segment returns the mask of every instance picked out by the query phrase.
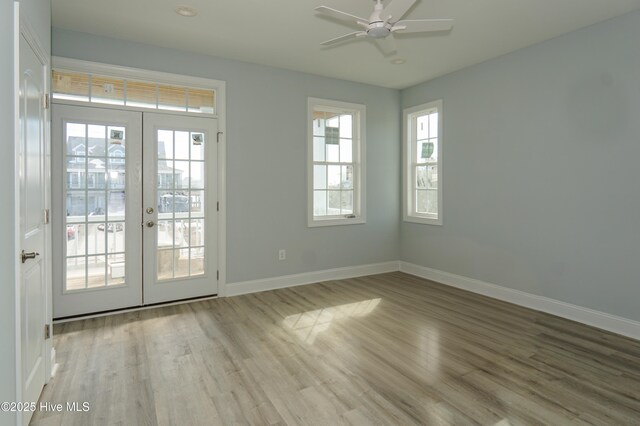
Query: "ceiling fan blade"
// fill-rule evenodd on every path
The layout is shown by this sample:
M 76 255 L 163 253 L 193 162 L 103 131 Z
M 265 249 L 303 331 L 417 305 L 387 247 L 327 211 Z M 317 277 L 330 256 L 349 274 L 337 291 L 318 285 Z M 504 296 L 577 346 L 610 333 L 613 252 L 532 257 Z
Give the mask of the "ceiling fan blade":
M 348 34 L 332 39 L 326 41 L 320 44 L 323 46 L 328 46 L 340 43 L 341 42 L 356 38 L 357 37 L 366 35 L 366 32 L 362 31 L 357 31 L 359 32 L 355 32 Z
M 454 19 L 424 19 L 422 20 L 402 20 L 394 24 L 391 31 L 401 33 L 433 32 L 444 31 L 448 31 L 452 29 L 454 23 Z
M 378 49 L 382 53 L 384 57 L 388 57 L 393 55 L 397 53 L 398 51 L 397 45 L 392 33 L 387 36 L 388 37 L 373 39 Z
M 347 21 L 355 25 L 362 25 L 358 22 L 368 23 L 368 19 L 359 17 L 354 15 L 331 8 L 324 6 L 319 6 L 314 9 L 315 11 L 327 16 L 329 16 L 340 20 Z
M 382 19 L 387 21 L 394 22 L 400 20 L 414 4 L 417 0 L 392 0 L 383 10 L 381 14 Z

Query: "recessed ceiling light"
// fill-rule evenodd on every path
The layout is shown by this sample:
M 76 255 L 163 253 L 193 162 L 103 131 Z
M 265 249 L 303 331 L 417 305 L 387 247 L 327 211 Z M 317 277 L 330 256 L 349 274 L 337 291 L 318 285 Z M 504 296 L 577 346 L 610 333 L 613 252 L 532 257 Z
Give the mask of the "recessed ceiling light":
M 398 58 L 393 60 L 392 59 L 391 63 L 394 64 L 398 65 L 403 64 L 407 61 L 406 60 L 401 58 Z
M 182 16 L 187 17 L 194 17 L 196 16 L 198 12 L 194 8 L 187 6 L 178 6 L 175 10 L 176 13 Z

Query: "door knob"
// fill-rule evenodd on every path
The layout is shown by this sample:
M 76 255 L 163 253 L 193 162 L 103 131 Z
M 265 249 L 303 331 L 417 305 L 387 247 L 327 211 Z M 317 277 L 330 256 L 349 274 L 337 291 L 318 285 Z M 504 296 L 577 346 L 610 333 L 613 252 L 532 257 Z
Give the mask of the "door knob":
M 155 224 L 155 222 L 153 221 L 148 221 L 147 220 L 146 225 L 148 228 L 152 228 Z
M 149 207 L 146 209 L 146 213 L 148 214 L 152 214 L 154 213 L 154 209 L 153 207 Z
M 36 256 L 39 256 L 39 253 L 35 252 L 30 252 L 28 253 L 23 250 L 22 249 L 21 258 L 23 265 L 27 260 L 36 258 Z

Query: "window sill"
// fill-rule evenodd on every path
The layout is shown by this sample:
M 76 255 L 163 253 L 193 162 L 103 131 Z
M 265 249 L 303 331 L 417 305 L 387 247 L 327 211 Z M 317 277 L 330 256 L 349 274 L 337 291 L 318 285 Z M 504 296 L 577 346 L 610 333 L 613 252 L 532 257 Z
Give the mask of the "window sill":
M 319 219 L 313 219 L 308 221 L 308 228 L 331 226 L 354 225 L 361 224 L 365 224 L 367 220 L 363 217 L 357 217 L 355 218 L 341 218 Z
M 443 225 L 442 220 L 441 218 L 434 218 L 418 216 L 413 216 L 405 215 L 403 219 L 404 221 L 405 222 L 422 224 L 431 225 L 441 226 Z

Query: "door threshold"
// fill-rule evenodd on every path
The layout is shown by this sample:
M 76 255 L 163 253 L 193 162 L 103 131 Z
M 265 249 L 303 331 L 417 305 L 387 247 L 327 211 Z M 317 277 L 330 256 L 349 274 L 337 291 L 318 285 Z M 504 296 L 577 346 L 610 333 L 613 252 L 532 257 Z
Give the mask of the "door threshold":
M 161 307 L 185 304 L 198 301 L 210 300 L 218 298 L 217 294 L 214 295 L 202 296 L 166 302 L 162 302 L 151 304 L 103 311 L 87 314 L 82 314 L 57 318 L 53 318 L 53 324 L 59 324 L 69 322 L 82 320 L 114 315 L 151 309 Z

